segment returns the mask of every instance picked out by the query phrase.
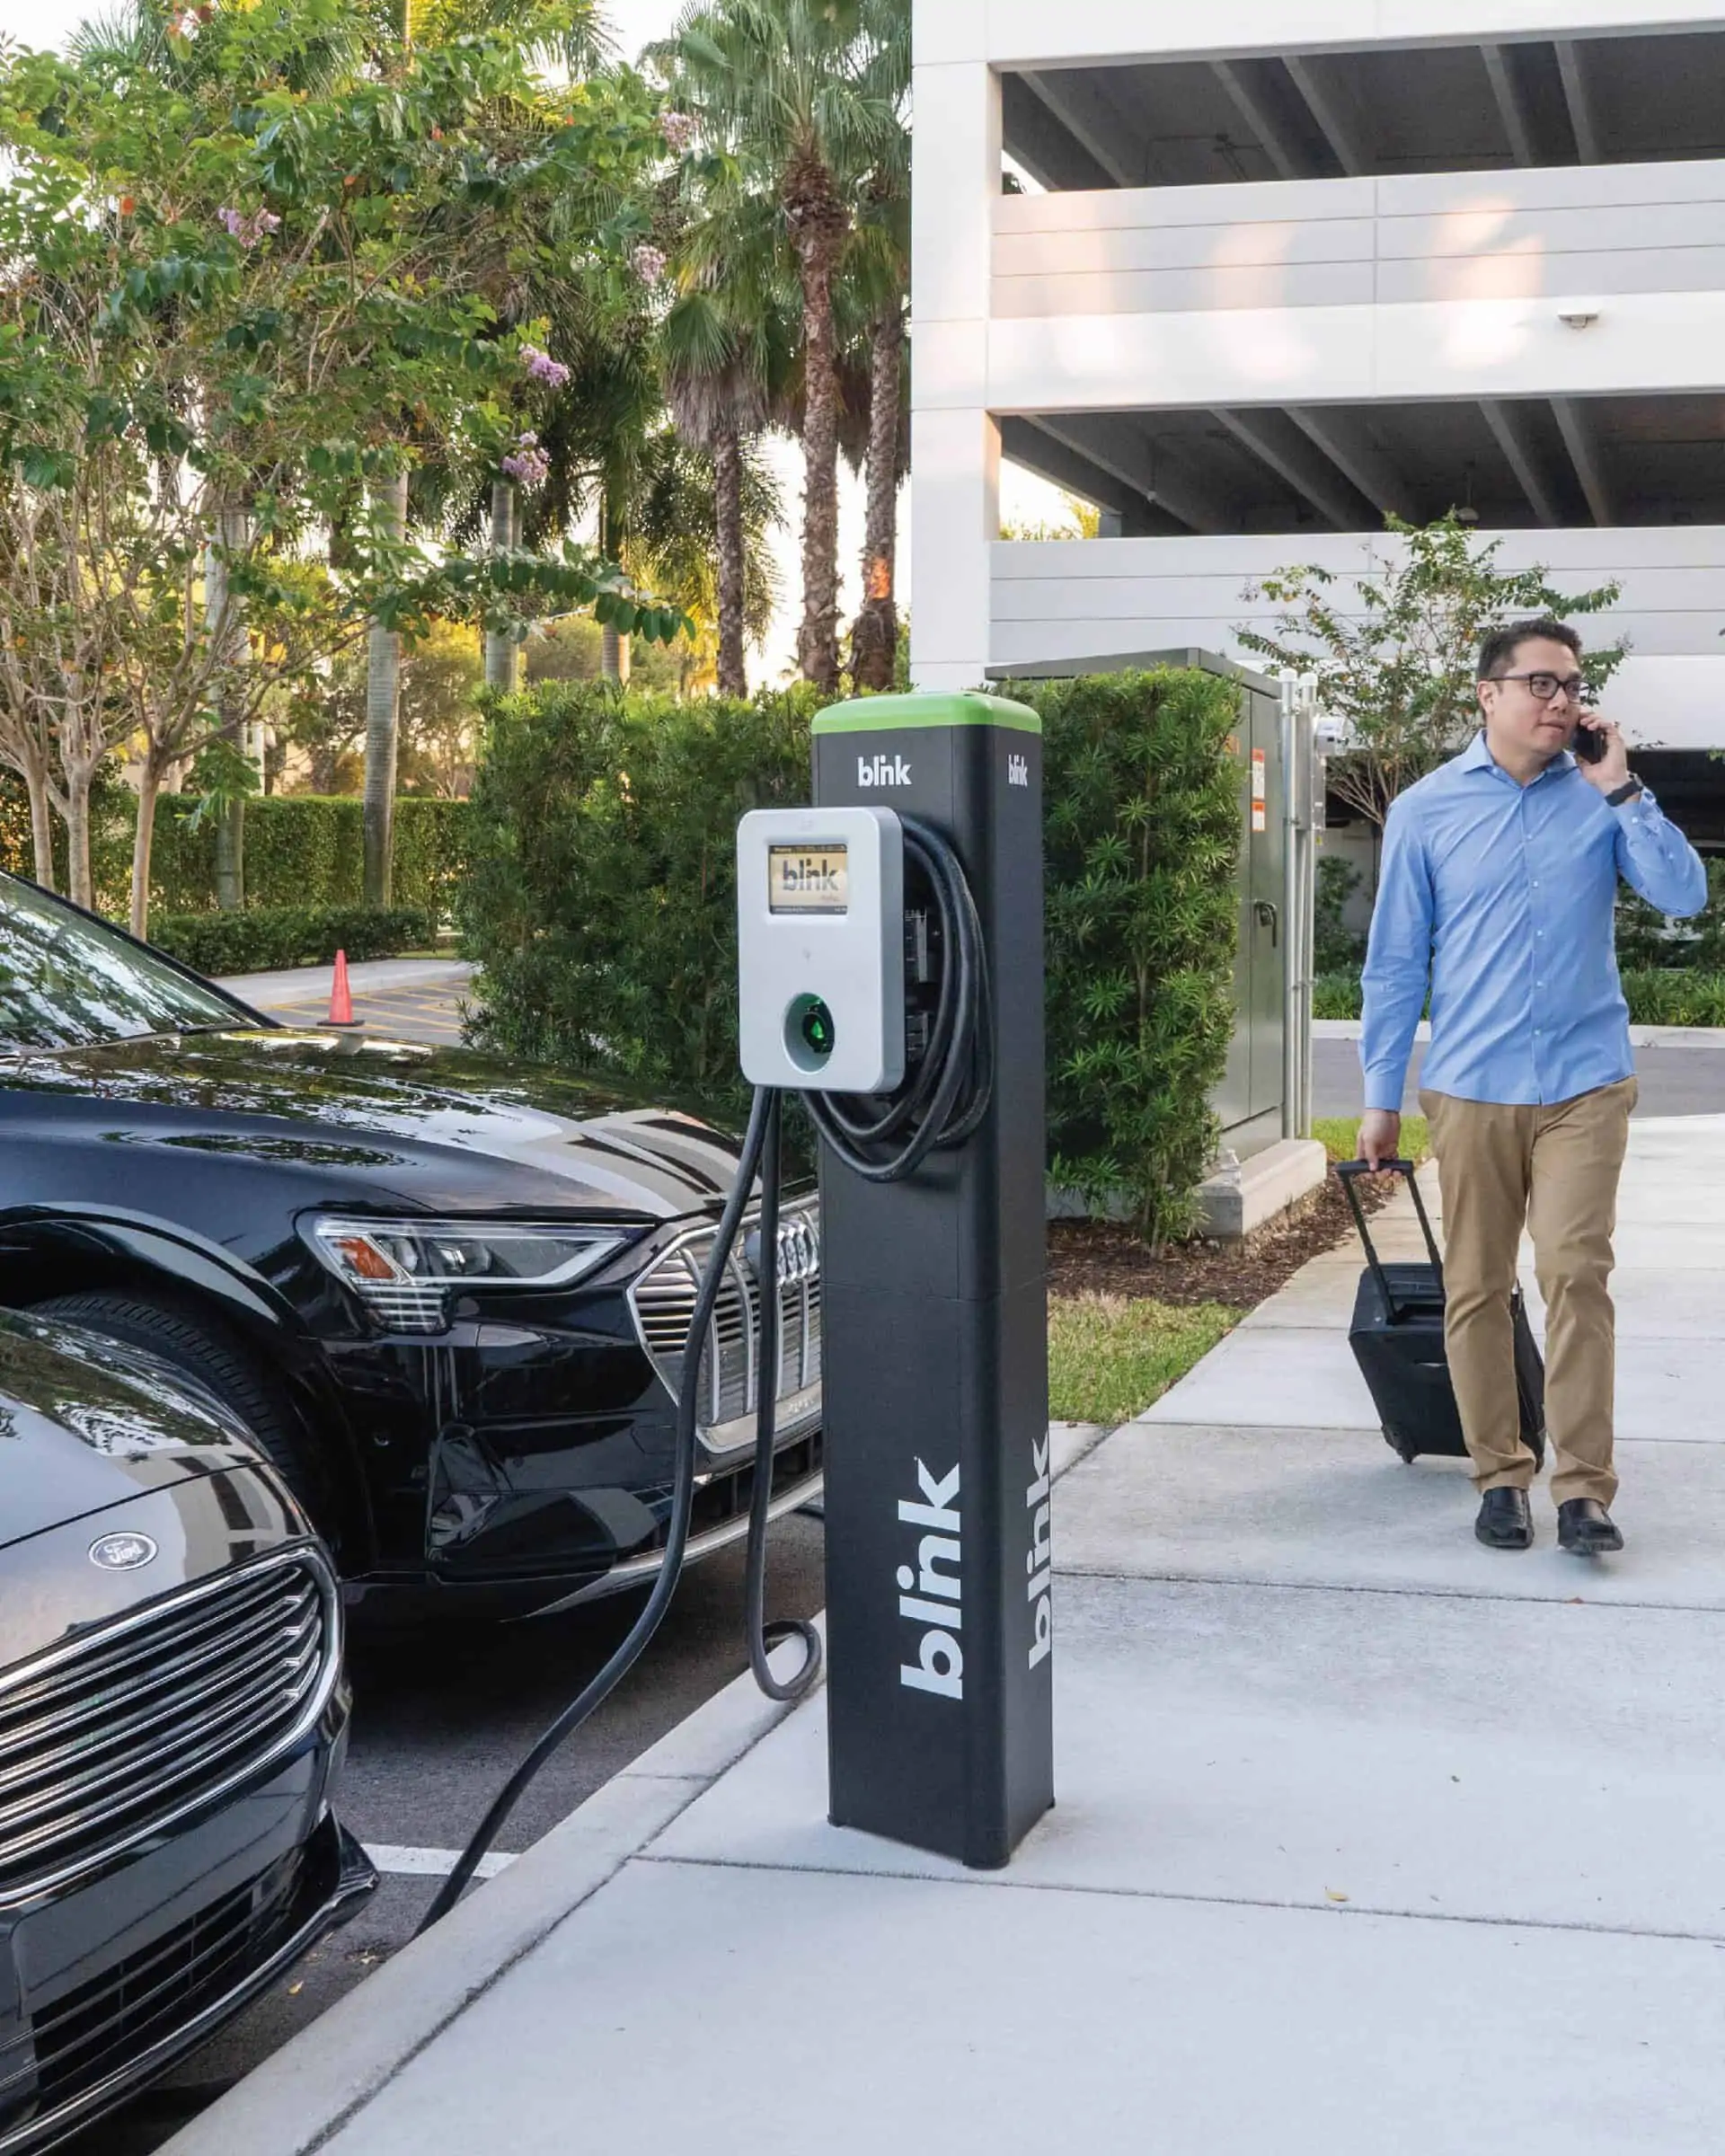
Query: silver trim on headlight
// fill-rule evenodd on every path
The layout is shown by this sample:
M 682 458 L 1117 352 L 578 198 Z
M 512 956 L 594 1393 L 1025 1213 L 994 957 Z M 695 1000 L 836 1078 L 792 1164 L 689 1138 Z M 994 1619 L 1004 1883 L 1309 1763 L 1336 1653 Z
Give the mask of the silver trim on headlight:
M 323 1215 L 300 1223 L 302 1237 L 328 1269 L 382 1321 L 394 1330 L 434 1335 L 448 1329 L 450 1296 L 458 1292 L 478 1290 L 545 1290 L 569 1286 L 596 1270 L 627 1244 L 628 1233 L 613 1229 L 539 1222 L 394 1219 Z

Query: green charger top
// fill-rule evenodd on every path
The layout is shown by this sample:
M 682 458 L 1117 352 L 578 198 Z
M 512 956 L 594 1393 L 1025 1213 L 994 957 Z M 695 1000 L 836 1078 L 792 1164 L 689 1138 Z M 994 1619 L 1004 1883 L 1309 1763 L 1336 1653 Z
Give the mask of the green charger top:
M 1042 729 L 1039 714 L 1024 704 L 978 693 L 930 692 L 865 697 L 839 703 L 818 713 L 811 722 L 814 735 L 940 728 L 989 726 L 1039 735 Z

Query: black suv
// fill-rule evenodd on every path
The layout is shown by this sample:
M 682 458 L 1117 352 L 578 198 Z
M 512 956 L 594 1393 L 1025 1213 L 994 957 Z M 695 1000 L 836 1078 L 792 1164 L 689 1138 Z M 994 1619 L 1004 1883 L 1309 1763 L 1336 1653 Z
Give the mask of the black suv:
M 672 1474 L 675 1392 L 702 1265 L 739 1162 L 735 1140 L 694 1117 L 574 1076 L 359 1033 L 281 1029 L 182 967 L 28 883 L 0 875 L 0 1303 L 56 1316 L 155 1353 L 207 1386 L 242 1418 L 333 1548 L 353 1595 L 453 1588 L 510 1611 L 561 1608 L 650 1579 L 659 1563 Z M 743 1238 L 724 1283 L 701 1403 L 703 1454 L 692 1557 L 746 1531 L 758 1368 L 757 1238 Z M 774 1511 L 806 1504 L 819 1491 L 820 1297 L 817 1198 L 805 1190 L 788 1201 L 775 1254 L 783 1307 Z

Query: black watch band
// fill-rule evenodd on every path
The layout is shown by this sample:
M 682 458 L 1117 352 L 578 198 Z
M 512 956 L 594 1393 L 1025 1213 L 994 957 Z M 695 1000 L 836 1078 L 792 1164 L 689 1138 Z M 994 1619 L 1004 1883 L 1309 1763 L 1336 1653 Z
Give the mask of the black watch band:
M 1632 776 L 1623 784 L 1606 796 L 1606 805 L 1613 808 L 1621 807 L 1641 796 L 1644 790 L 1643 783 L 1637 778 Z

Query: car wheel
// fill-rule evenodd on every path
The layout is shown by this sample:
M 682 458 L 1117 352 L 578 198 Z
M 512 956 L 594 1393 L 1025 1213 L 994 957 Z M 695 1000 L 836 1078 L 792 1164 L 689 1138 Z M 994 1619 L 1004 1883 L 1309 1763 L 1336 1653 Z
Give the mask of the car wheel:
M 189 1314 L 173 1303 L 113 1292 L 95 1292 L 60 1297 L 34 1306 L 31 1314 L 72 1324 L 146 1350 L 199 1382 L 229 1408 L 245 1425 L 254 1441 L 321 1530 L 332 1533 L 326 1477 L 318 1471 L 279 1385 L 240 1341 L 217 1322 Z

